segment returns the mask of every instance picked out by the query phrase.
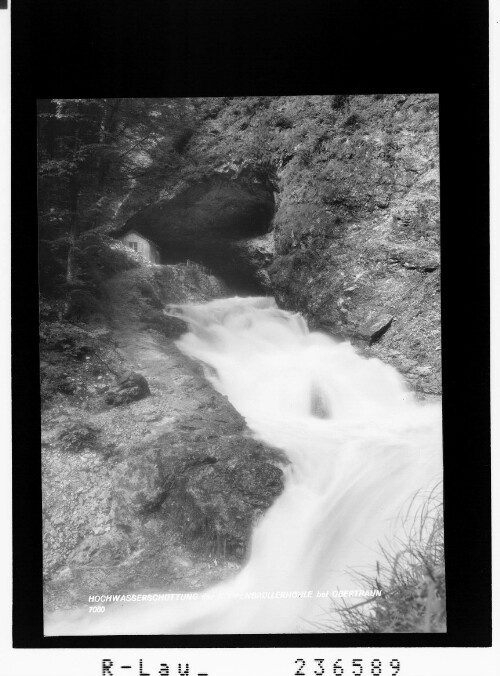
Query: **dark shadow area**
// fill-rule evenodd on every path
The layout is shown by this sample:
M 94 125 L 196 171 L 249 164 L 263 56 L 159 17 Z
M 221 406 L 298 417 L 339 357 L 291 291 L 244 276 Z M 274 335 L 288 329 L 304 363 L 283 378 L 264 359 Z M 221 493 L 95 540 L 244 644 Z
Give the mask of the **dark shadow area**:
M 231 242 L 219 243 L 213 246 L 206 242 L 202 243 L 193 242 L 192 244 L 183 246 L 182 244 L 170 248 L 166 254 L 162 256 L 162 264 L 168 264 L 185 263 L 189 261 L 205 266 L 207 272 L 218 277 L 237 295 L 264 295 L 266 292 L 256 275 L 257 270 L 241 253 L 231 246 Z

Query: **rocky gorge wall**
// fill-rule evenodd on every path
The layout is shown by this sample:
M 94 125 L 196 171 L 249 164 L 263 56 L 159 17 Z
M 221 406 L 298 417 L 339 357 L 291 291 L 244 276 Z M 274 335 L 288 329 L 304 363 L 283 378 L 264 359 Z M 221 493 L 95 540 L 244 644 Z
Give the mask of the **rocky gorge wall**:
M 384 95 L 225 98 L 207 100 L 200 123 L 183 152 L 182 168 L 167 182 L 159 202 L 137 213 L 127 225 L 160 238 L 165 249 L 213 237 L 226 267 L 249 269 L 261 291 L 273 294 L 284 308 L 302 311 L 311 326 L 356 343 L 368 355 L 377 356 L 397 367 L 416 390 L 428 396 L 440 393 L 440 246 L 438 96 L 432 94 Z M 206 256 L 217 274 L 219 264 L 212 247 Z M 175 227 L 181 203 L 183 228 Z M 188 204 L 184 198 L 191 194 L 195 198 Z M 196 253 L 203 260 L 203 245 Z M 222 221 L 224 233 L 216 228 Z

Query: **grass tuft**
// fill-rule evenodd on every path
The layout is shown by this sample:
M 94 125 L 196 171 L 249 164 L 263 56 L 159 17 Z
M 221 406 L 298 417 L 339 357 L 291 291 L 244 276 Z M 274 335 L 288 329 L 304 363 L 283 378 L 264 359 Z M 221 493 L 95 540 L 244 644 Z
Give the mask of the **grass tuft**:
M 446 605 L 442 487 L 439 483 L 426 496 L 420 492 L 413 497 L 407 510 L 401 516 L 405 534 L 389 546 L 380 546 L 380 557 L 373 571 L 367 574 L 354 573 L 360 589 L 371 590 L 380 590 L 381 594 L 355 603 L 344 598 L 332 600 L 326 619 L 314 626 L 325 632 L 372 633 L 446 633 Z M 418 507 L 419 498 L 424 498 Z

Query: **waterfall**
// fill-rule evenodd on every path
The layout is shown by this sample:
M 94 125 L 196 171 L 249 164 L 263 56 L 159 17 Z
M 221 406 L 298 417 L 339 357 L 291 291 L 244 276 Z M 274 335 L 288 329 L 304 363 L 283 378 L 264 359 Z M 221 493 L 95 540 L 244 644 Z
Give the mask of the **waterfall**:
M 255 528 L 248 561 L 240 573 L 210 590 L 207 598 L 194 601 L 107 607 L 105 615 L 46 623 L 47 634 L 105 634 L 278 633 L 311 632 L 329 604 L 317 594 L 335 590 L 360 590 L 355 573 L 372 571 L 380 554 L 380 545 L 397 543 L 404 538 L 404 510 L 418 510 L 419 502 L 442 478 L 441 404 L 418 402 L 396 370 L 377 359 L 362 358 L 352 345 L 309 330 L 302 316 L 279 309 L 272 298 L 229 298 L 201 304 L 172 307 L 167 311 L 183 318 L 191 329 L 177 341 L 182 352 L 206 365 L 206 376 L 245 418 L 253 436 L 285 452 L 291 463 L 284 468 L 285 489 Z

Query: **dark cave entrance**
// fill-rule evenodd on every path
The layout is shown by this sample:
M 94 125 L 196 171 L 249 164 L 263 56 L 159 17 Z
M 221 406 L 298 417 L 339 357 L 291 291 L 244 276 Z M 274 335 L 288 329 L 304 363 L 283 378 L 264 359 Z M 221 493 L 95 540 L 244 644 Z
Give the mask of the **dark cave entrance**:
M 124 231 L 133 229 L 156 242 L 161 250 L 161 262 L 165 264 L 183 263 L 190 261 L 203 265 L 212 273 L 222 279 L 236 295 L 261 295 L 266 292 L 259 280 L 258 272 L 262 263 L 245 249 L 244 241 L 267 234 L 271 229 L 275 210 L 274 186 L 266 177 L 253 174 L 231 180 L 225 177 L 216 176 L 186 188 L 172 199 L 155 203 L 133 216 L 124 227 Z
M 172 247 L 167 254 L 162 257 L 162 263 L 166 264 L 185 263 L 189 261 L 200 264 L 206 268 L 209 273 L 218 277 L 237 295 L 262 295 L 265 291 L 256 274 L 258 270 L 240 253 L 229 244 L 225 246 L 211 246 L 203 243 L 199 245 L 193 243 L 192 245 Z

